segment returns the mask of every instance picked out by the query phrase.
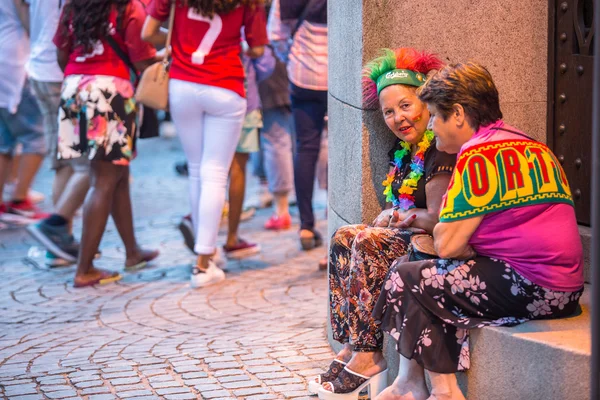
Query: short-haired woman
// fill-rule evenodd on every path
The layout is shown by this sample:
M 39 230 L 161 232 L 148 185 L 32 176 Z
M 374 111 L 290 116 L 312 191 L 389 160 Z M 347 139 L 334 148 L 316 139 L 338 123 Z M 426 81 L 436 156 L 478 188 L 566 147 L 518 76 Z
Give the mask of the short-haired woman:
M 382 328 L 396 340 L 400 358 L 400 372 L 394 384 L 379 396 L 378 400 L 402 399 L 411 391 L 414 399 L 464 399 L 453 373 L 470 368 L 469 330 L 486 326 L 510 326 L 534 319 L 560 318 L 572 314 L 576 309 L 583 290 L 582 249 L 569 185 L 560 164 L 549 148 L 503 122 L 497 89 L 488 70 L 474 62 L 444 67 L 421 88 L 418 96 L 429 108 L 439 150 L 458 154 L 456 167 L 440 213 L 440 221 L 434 228 L 434 245 L 440 259 L 415 262 L 397 261 L 391 268 L 374 311 L 374 317 L 382 322 Z M 429 372 L 433 389 L 429 394 L 425 385 L 424 369 Z
M 371 314 L 387 272 L 393 261 L 407 252 L 414 231 L 407 227 L 431 233 L 438 220 L 438 211 L 455 162 L 455 156 L 437 151 L 433 132 L 427 129 L 430 116 L 425 105 L 417 98 L 416 89 L 425 82 L 426 75 L 442 65 L 436 56 L 409 48 L 401 48 L 396 50 L 384 49 L 383 55 L 374 59 L 365 66 L 363 73 L 364 96 L 367 107 L 378 106 L 388 127 L 397 139 L 390 153 L 390 171 L 383 185 L 389 207 L 381 213 L 372 225 L 350 225 L 339 228 L 332 238 L 329 264 L 330 314 L 334 339 L 345 345 L 331 365 L 329 371 L 310 382 L 309 389 L 325 399 L 356 399 L 362 387 L 371 384 L 371 396 L 385 387 L 386 361 L 382 355 L 383 334 Z

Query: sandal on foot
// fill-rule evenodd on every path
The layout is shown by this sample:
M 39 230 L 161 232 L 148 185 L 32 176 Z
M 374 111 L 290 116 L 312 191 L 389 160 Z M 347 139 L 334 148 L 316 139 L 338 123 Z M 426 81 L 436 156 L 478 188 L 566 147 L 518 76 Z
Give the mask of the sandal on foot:
M 300 237 L 300 241 L 302 249 L 306 251 L 313 249 L 313 248 L 321 246 L 323 244 L 323 240 L 320 234 L 316 231 L 312 231 L 313 235 L 314 236 L 308 237 Z
M 357 400 L 359 395 L 363 389 L 368 388 L 370 398 L 373 399 L 387 386 L 387 369 L 378 373 L 371 377 L 364 376 L 354 372 L 345 367 L 334 381 L 329 382 L 332 390 L 328 390 L 323 386 L 318 392 L 319 399 L 324 400 Z
M 118 281 L 122 279 L 122 275 L 117 272 L 107 271 L 103 271 L 100 276 L 93 280 L 84 283 L 80 283 L 74 282 L 73 287 L 78 288 L 88 287 L 96 285 L 103 285 Z
M 334 359 L 325 373 L 321 374 L 314 378 L 309 381 L 308 387 L 308 391 L 312 394 L 317 394 L 323 383 L 327 382 L 331 382 L 335 380 L 344 368 L 348 364 L 344 362 L 337 359 Z
M 153 251 L 149 252 L 147 256 L 146 256 L 139 262 L 131 266 L 129 266 L 125 265 L 125 271 L 129 272 L 134 271 L 136 271 L 145 268 L 148 264 L 151 261 L 158 257 L 159 253 L 158 249 Z

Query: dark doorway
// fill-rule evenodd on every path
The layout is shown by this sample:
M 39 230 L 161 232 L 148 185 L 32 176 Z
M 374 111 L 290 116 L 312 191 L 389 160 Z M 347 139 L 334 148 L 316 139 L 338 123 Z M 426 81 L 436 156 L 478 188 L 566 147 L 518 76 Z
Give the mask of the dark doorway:
M 595 30 L 593 19 L 593 8 L 600 0 L 552 0 L 550 14 L 549 95 L 549 144 L 562 164 L 569 181 L 575 203 L 578 222 L 585 225 L 590 225 L 591 165 L 592 99 L 593 69 Z

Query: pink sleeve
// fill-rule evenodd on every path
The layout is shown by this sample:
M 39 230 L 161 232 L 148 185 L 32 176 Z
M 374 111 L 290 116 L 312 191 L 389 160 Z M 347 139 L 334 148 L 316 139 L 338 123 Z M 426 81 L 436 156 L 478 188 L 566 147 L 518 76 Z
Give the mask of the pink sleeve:
M 146 10 L 147 14 L 157 20 L 162 21 L 167 21 L 170 11 L 170 0 L 146 0 L 147 6 Z
M 269 43 L 266 28 L 266 13 L 263 5 L 256 4 L 252 6 L 245 6 L 244 19 L 244 32 L 247 43 L 251 47 L 261 46 Z
M 131 4 L 130 11 L 126 20 L 124 39 L 128 54 L 132 62 L 136 62 L 153 58 L 155 56 L 156 52 L 155 48 L 150 44 L 142 40 L 141 35 L 142 28 L 146 17 L 145 11 L 141 3 L 134 1 L 129 4 Z

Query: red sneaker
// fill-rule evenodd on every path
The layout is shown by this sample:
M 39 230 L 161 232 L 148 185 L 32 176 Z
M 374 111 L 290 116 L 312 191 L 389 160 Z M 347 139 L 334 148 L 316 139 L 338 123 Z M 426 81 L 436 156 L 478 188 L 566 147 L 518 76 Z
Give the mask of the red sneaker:
M 289 213 L 279 216 L 273 214 L 265 224 L 264 228 L 268 230 L 285 230 L 291 228 L 291 217 Z
M 258 244 L 247 242 L 243 239 L 239 239 L 237 244 L 233 246 L 229 246 L 225 245 L 223 247 L 224 252 L 227 258 L 234 259 L 240 259 L 245 258 L 260 252 L 260 247 Z
M 7 204 L 7 209 L 6 214 L 11 214 L 11 215 L 27 219 L 31 221 L 35 221 L 47 218 L 50 216 L 50 213 L 43 212 L 28 199 L 25 200 L 16 204 L 13 200 Z

